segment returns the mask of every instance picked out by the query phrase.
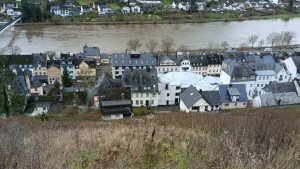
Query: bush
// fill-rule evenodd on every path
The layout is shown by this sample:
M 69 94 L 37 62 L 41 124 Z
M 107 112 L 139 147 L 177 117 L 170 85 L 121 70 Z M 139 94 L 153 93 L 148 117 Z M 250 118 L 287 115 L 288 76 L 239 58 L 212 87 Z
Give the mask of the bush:
M 140 116 L 147 115 L 152 113 L 152 111 L 151 107 L 134 107 L 133 110 L 134 116 Z

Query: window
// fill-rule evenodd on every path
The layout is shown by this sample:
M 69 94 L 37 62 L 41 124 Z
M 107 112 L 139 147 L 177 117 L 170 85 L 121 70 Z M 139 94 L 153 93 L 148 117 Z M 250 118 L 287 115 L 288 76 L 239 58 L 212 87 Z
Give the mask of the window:
M 259 87 L 259 84 L 257 84 L 257 87 Z
M 265 76 L 264 75 L 263 80 L 265 80 Z
M 165 89 L 165 90 L 169 90 L 168 85 L 169 84 L 166 84 Z
M 151 105 L 155 104 L 154 103 L 154 100 L 151 100 Z
M 139 105 L 139 100 L 136 100 L 136 105 Z
M 267 76 L 267 80 L 269 80 L 269 76 Z
M 167 93 L 167 96 L 169 96 L 169 93 Z
M 224 106 L 229 106 L 229 103 L 225 103 Z
M 140 100 L 140 104 L 143 105 L 143 100 Z
M 43 107 L 43 110 L 46 110 L 46 107 Z
M 263 84 L 261 84 L 261 87 L 263 87 Z

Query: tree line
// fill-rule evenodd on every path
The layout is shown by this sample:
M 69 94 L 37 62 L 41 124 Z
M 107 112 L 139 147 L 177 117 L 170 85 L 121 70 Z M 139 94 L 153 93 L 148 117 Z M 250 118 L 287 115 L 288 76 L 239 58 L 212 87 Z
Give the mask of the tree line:
M 46 1 L 46 5 L 44 6 L 43 6 L 40 4 L 29 3 L 28 0 L 22 0 L 21 3 L 21 11 L 23 16 L 22 17 L 22 21 L 27 22 L 43 22 L 48 20 L 51 18 L 50 7 L 50 2 L 48 1 Z

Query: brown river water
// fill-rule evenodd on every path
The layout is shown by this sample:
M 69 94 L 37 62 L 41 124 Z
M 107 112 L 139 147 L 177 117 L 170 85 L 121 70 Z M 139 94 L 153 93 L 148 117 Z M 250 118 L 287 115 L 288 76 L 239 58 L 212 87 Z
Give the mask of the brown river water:
M 22 50 L 22 54 L 29 54 L 34 52 L 56 51 L 57 53 L 64 52 L 70 52 L 74 53 L 82 51 L 82 47 L 86 44 L 89 46 L 96 46 L 100 48 L 103 53 L 125 52 L 127 47 L 127 40 L 134 38 L 138 38 L 143 44 L 152 38 L 160 42 L 162 38 L 170 37 L 174 39 L 176 45 L 175 49 L 182 44 L 186 45 L 192 49 L 208 48 L 210 46 L 220 46 L 222 41 L 227 41 L 230 47 L 236 47 L 243 43 L 247 42 L 248 36 L 254 34 L 258 35 L 260 39 L 266 40 L 267 35 L 272 32 L 291 31 L 295 31 L 297 35 L 292 44 L 300 44 L 300 18 L 296 18 L 285 21 L 279 19 L 273 20 L 255 20 L 238 22 L 223 22 L 201 23 L 175 24 L 140 24 L 118 25 L 36 25 L 14 26 L 15 31 L 7 30 L 0 34 L 0 52 L 8 54 L 11 53 L 7 46 L 14 45 L 20 46 Z M 147 51 L 144 44 L 140 49 L 142 51 Z

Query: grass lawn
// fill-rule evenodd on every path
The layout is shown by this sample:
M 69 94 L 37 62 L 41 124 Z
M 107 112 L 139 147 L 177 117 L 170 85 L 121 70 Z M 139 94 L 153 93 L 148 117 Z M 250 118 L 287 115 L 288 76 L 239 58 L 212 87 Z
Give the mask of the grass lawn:
M 88 5 L 94 2 L 92 1 L 94 0 L 76 0 L 76 2 L 80 5 Z
M 109 3 L 109 7 L 115 11 L 117 11 L 121 9 L 121 8 L 118 4 L 114 3 L 110 4 Z

